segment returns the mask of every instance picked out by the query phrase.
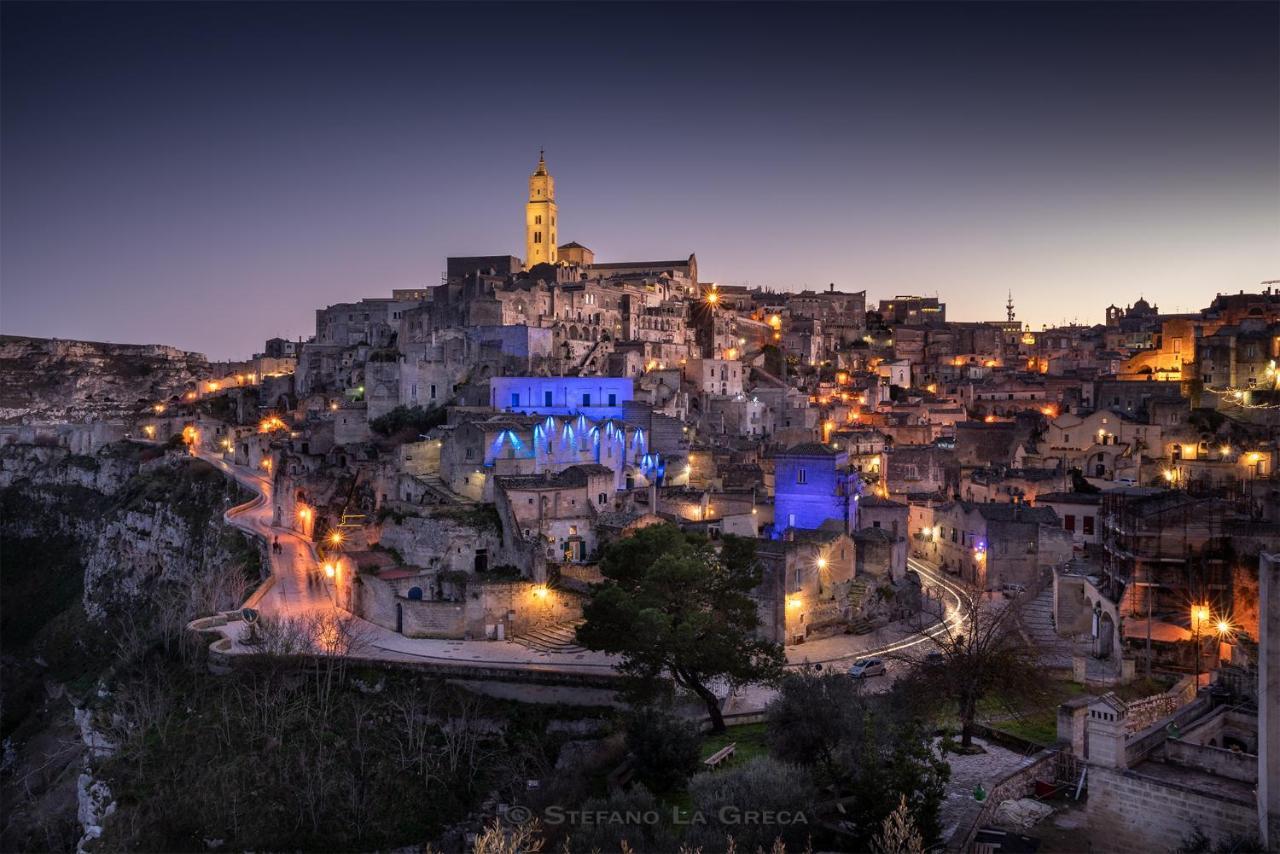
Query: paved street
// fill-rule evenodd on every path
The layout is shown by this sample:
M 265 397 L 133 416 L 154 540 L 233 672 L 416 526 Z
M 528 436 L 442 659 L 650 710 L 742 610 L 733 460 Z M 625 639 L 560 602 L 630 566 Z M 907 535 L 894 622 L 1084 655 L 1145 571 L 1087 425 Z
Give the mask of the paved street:
M 317 571 L 318 561 L 311 543 L 288 530 L 272 526 L 271 480 L 255 471 L 229 463 L 216 454 L 201 452 L 200 457 L 255 493 L 259 498 L 227 512 L 228 522 L 269 542 L 278 537 L 282 553 L 269 552 L 272 580 L 256 606 L 265 615 L 277 617 L 300 617 L 318 612 L 337 611 L 330 588 Z M 362 656 L 395 661 L 429 661 L 482 664 L 488 666 L 567 672 L 587 672 L 612 668 L 613 657 L 599 652 L 539 652 L 509 641 L 475 641 L 410 638 L 353 616 L 363 644 Z M 815 664 L 845 668 L 858 658 L 870 656 L 890 656 L 888 676 L 867 680 L 867 690 L 885 690 L 902 664 L 892 658 L 926 650 L 932 636 L 944 630 L 937 618 L 927 617 L 922 625 L 914 620 L 892 624 L 865 635 L 838 635 L 787 648 L 788 667 Z M 915 559 L 908 561 L 927 587 L 941 592 L 947 620 L 953 625 L 959 618 L 956 611 L 962 588 L 943 573 Z M 728 712 L 760 711 L 773 695 L 772 689 L 753 686 L 739 692 L 725 705 Z M 239 643 L 242 624 L 232 623 L 223 631 L 233 642 L 232 652 L 245 653 L 251 650 Z

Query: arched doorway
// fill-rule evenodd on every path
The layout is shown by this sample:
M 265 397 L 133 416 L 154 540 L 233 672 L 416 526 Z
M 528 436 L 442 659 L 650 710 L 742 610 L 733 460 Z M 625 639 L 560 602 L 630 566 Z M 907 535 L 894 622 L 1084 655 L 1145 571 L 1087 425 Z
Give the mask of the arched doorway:
M 1096 618 L 1095 656 L 1100 659 L 1111 659 L 1114 650 L 1115 623 L 1109 612 L 1099 611 Z

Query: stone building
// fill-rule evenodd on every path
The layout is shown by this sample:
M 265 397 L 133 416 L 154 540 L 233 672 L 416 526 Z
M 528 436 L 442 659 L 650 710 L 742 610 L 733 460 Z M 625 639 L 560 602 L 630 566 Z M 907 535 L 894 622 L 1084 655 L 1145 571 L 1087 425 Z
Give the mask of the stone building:
M 1041 570 L 1066 563 L 1072 557 L 1072 544 L 1052 509 L 1018 504 L 993 503 L 979 504 L 955 500 L 937 507 L 933 510 L 933 526 L 923 546 L 924 555 L 947 571 L 957 574 L 981 590 L 995 590 L 1008 583 L 1030 586 L 1039 578 Z
M 774 457 L 775 487 L 775 536 L 783 536 L 785 531 L 792 528 L 814 530 L 831 521 L 838 523 L 841 530 L 856 530 L 858 526 L 857 503 L 862 484 L 856 473 L 848 470 L 848 453 L 825 444 L 810 442 L 794 446 Z

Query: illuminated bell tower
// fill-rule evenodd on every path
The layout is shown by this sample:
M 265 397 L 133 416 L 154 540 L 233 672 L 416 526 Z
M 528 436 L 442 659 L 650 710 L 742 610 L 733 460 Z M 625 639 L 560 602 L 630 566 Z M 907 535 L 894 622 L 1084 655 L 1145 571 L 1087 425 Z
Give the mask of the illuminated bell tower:
M 538 264 L 545 263 L 555 264 L 557 260 L 557 206 L 555 201 L 554 180 L 547 172 L 544 156 L 541 150 L 538 167 L 529 180 L 529 199 L 526 206 L 526 269 Z

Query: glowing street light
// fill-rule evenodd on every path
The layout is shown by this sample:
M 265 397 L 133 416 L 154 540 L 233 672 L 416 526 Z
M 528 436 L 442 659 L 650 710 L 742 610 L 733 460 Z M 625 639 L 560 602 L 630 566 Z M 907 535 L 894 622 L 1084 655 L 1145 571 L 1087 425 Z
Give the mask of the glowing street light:
M 821 570 L 826 569 L 828 562 L 825 557 L 818 557 L 816 563 L 817 567 Z
M 331 563 L 326 563 L 323 567 L 324 572 L 327 577 L 332 578 L 336 577 L 336 567 Z
M 337 531 L 332 531 L 328 538 L 330 543 L 335 546 L 339 545 L 343 542 L 344 538 L 341 532 Z

